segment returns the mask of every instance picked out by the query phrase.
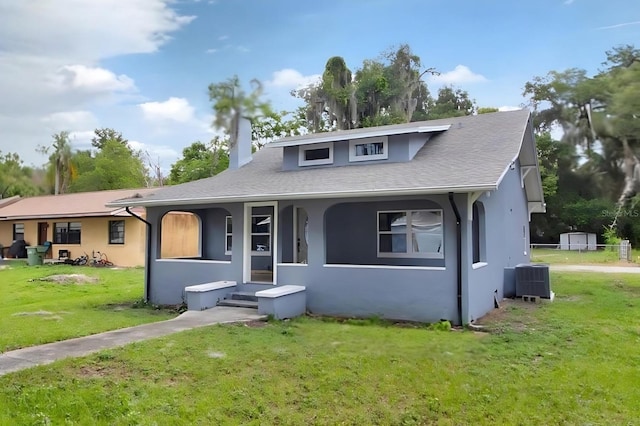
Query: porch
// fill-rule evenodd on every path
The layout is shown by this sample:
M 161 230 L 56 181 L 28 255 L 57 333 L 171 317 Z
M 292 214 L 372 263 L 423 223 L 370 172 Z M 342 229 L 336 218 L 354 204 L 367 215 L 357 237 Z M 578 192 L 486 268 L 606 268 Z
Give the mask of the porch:
M 226 280 L 237 282 L 236 291 L 245 294 L 286 285 L 297 285 L 306 287 L 306 309 L 312 313 L 341 316 L 377 316 L 398 319 L 425 321 L 457 318 L 456 292 L 455 220 L 447 205 L 445 195 L 426 198 L 361 199 L 356 202 L 337 200 L 292 200 L 276 202 L 244 203 L 181 207 L 181 212 L 192 214 L 197 223 L 198 235 L 184 236 L 193 240 L 189 253 L 181 256 L 164 257 L 162 218 L 167 214 L 178 210 L 154 207 L 148 209 L 148 217 L 152 224 L 149 297 L 155 303 L 179 303 L 186 300 L 185 287 L 197 284 Z

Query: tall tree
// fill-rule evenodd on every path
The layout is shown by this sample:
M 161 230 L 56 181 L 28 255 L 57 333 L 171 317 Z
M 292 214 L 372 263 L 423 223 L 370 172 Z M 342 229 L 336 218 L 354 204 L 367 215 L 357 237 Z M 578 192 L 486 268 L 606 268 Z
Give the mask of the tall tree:
M 33 169 L 24 165 L 18 154 L 14 153 L 3 154 L 0 150 L 0 199 L 10 197 L 16 195 L 24 196 L 37 195 L 42 193 L 42 189 L 37 186 L 33 180 Z
M 314 132 L 393 124 L 429 119 L 435 103 L 422 77 L 427 73 L 438 74 L 433 68 L 423 69 L 419 56 L 414 54 L 406 43 L 381 54 L 379 58 L 364 60 L 361 68 L 352 75 L 343 58 L 338 56 L 330 58 L 327 62 L 321 81 L 300 89 L 292 91 L 292 95 L 302 99 L 305 104 L 298 112 L 298 116 L 305 125 L 308 131 Z
M 183 149 L 181 158 L 175 163 L 171 167 L 169 178 L 169 184 L 178 184 L 214 176 L 227 168 L 229 163 L 228 152 L 226 148 L 228 141 L 216 136 L 208 145 L 198 141 Z
M 115 189 L 140 188 L 146 186 L 151 180 L 148 175 L 141 152 L 134 152 L 123 137 L 117 138 L 108 137 L 100 140 L 98 149 L 78 151 L 74 154 L 71 161 L 76 171 L 76 176 L 69 188 L 69 192 L 82 192 Z
M 262 92 L 262 84 L 256 79 L 251 80 L 252 90 L 249 94 L 242 89 L 239 78 L 236 75 L 223 82 L 209 85 L 209 97 L 212 102 L 215 115 L 213 124 L 216 128 L 224 130 L 228 136 L 229 146 L 233 147 L 237 142 L 240 118 L 245 117 L 252 119 L 261 114 L 265 114 L 271 111 L 269 104 L 261 100 Z
M 98 149 L 102 149 L 104 145 L 107 141 L 114 141 L 122 144 L 128 147 L 128 140 L 123 137 L 121 132 L 119 132 L 111 128 L 99 128 L 94 130 L 94 135 L 91 140 L 91 143 L 93 147 Z
M 38 151 L 46 155 L 49 155 L 48 176 L 52 176 L 53 184 L 53 192 L 55 195 L 62 194 L 66 192 L 73 178 L 75 172 L 71 161 L 72 153 L 68 131 L 62 131 L 53 135 L 53 144 L 49 147 L 39 147 Z

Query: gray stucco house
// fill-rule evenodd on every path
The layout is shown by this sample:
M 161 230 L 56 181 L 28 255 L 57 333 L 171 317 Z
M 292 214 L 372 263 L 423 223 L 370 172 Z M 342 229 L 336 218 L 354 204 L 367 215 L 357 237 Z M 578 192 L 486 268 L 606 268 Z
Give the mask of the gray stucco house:
M 285 285 L 306 286 L 306 309 L 317 314 L 363 317 L 370 316 L 430 322 L 446 319 L 456 324 L 472 322 L 494 308 L 494 298 L 502 299 L 505 269 L 529 261 L 529 223 L 531 214 L 545 210 L 530 114 L 527 110 L 513 111 L 284 138 L 270 144 L 252 155 L 250 137 L 242 136 L 230 152 L 231 168 L 214 177 L 161 189 L 138 198 L 113 201 L 108 205 L 121 207 L 146 206 L 148 223 L 147 298 L 155 304 L 176 304 L 184 300 L 186 286 L 220 280 L 236 281 L 238 291 L 253 291 Z M 198 257 L 162 259 L 161 254 L 162 217 L 170 211 L 192 212 L 199 220 Z M 245 122 L 240 134 L 251 135 Z

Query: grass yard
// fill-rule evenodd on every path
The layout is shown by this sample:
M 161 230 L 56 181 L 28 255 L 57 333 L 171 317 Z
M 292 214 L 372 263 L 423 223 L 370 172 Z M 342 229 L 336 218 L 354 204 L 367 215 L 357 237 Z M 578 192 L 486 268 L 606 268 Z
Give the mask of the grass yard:
M 199 329 L 96 354 L 86 358 L 66 360 L 0 377 L 0 424 L 190 425 L 259 424 L 305 425 L 310 424 L 384 425 L 571 424 L 590 425 L 637 424 L 640 412 L 640 276 L 567 273 L 552 274 L 556 301 L 540 305 L 512 302 L 485 319 L 491 333 L 431 331 L 425 327 L 390 326 L 379 321 L 350 321 L 342 322 L 303 318 L 292 321 L 218 326 Z
M 18 348 L 52 342 L 145 323 L 168 319 L 177 315 L 166 310 L 160 310 L 133 308 L 134 302 L 142 300 L 144 288 L 144 269 L 109 269 L 63 265 L 25 266 L 25 261 L 11 261 L 0 264 L 0 289 L 2 296 L 0 304 L 0 353 Z M 70 282 L 42 281 L 48 277 L 63 274 L 85 274 L 88 278 L 88 282 Z
M 632 262 L 620 262 L 618 251 L 607 249 L 601 249 L 593 251 L 573 251 L 548 248 L 533 248 L 531 251 L 531 261 L 536 262 L 554 264 L 601 264 L 637 266 L 640 261 L 640 251 L 633 249 L 632 256 Z

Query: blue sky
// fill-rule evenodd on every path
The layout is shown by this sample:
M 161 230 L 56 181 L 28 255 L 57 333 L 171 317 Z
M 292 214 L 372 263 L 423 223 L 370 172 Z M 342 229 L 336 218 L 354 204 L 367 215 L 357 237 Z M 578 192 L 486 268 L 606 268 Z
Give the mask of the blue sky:
M 364 59 L 374 58 L 389 48 L 406 42 L 421 59 L 424 67 L 435 67 L 442 75 L 426 79 L 433 95 L 445 83 L 467 91 L 479 106 L 516 107 L 526 102 L 520 95 L 525 82 L 549 71 L 577 67 L 595 74 L 605 59 L 605 51 L 622 44 L 640 44 L 640 3 L 636 0 L 541 0 L 534 2 L 510 0 L 328 0 L 311 2 L 280 0 L 0 0 L 0 151 L 18 153 L 28 164 L 41 165 L 47 159 L 35 151 L 38 145 L 50 145 L 53 132 L 72 131 L 72 145 L 77 149 L 87 149 L 94 128 L 110 127 L 122 132 L 135 148 L 144 150 L 167 171 L 184 148 L 196 140 L 207 141 L 214 135 L 207 85 L 237 75 L 245 82 L 257 77 L 265 85 L 265 96 L 278 110 L 291 110 L 300 104 L 288 92 L 318 77 L 329 56 L 343 56 L 352 71 L 358 70 Z

